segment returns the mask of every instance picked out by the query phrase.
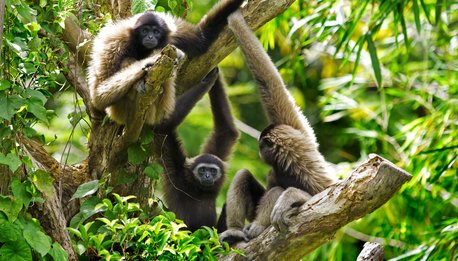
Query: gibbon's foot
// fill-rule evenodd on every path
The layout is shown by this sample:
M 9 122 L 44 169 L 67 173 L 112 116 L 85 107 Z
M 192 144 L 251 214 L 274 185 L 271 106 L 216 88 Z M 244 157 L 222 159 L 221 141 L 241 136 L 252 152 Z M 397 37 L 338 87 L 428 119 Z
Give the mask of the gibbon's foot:
M 266 227 L 255 222 L 248 224 L 244 227 L 243 231 L 247 238 L 250 240 L 260 235 L 266 228 Z
M 312 197 L 311 195 L 306 192 L 296 188 L 290 187 L 281 194 L 276 203 L 271 213 L 271 223 L 277 231 L 282 232 L 287 231 L 290 224 L 291 217 L 299 214 L 299 210 L 302 205 Z
M 243 241 L 248 241 L 245 234 L 242 230 L 231 228 L 230 228 L 219 235 L 219 240 L 222 244 L 222 242 L 226 242 L 230 245 L 232 245 L 238 242 Z

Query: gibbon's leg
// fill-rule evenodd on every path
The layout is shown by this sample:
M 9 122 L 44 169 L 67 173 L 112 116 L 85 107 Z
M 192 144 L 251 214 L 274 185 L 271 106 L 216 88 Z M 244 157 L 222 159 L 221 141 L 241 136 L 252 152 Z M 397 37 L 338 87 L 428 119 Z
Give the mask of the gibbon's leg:
M 134 84 L 140 80 L 146 73 L 148 68 L 157 60 L 156 56 L 151 57 L 138 61 L 134 62 L 117 72 L 113 75 L 98 84 L 91 95 L 93 105 L 99 110 L 103 110 L 108 107 L 112 105 L 123 98 Z
M 209 96 L 211 105 L 213 121 L 213 131 L 202 147 L 202 154 L 212 154 L 220 158 L 221 160 L 226 161 L 230 155 L 231 151 L 239 136 L 238 130 L 236 128 L 227 96 L 225 92 L 222 77 L 220 76 L 212 88 L 209 92 Z
M 315 138 L 314 133 L 309 124 L 295 103 L 293 98 L 287 90 L 279 72 L 252 31 L 246 23 L 240 11 L 236 11 L 228 17 L 228 26 L 233 32 L 244 55 L 249 68 L 258 84 L 261 98 L 264 108 L 271 123 L 275 125 L 284 124 L 292 126 L 292 127 L 305 132 L 305 135 Z
M 244 232 L 242 231 L 245 225 L 245 221 L 247 218 L 250 222 L 255 218 L 256 212 L 256 206 L 258 205 L 261 198 L 265 192 L 265 190 L 261 184 L 255 179 L 251 172 L 245 169 L 244 169 L 237 172 L 230 185 L 227 196 L 226 209 L 227 219 L 226 217 L 227 230 L 220 235 L 220 240 L 225 241 L 231 244 L 235 242 L 241 241 L 246 239 Z
M 256 217 L 254 221 L 246 226 L 243 231 L 249 240 L 256 237 L 264 231 L 271 223 L 271 218 L 270 220 L 271 213 L 277 201 L 280 196 L 285 190 L 281 187 L 277 186 L 270 189 L 264 194 L 259 203 L 256 210 Z
M 284 191 L 278 199 L 271 213 L 270 218 L 272 224 L 276 230 L 281 231 L 287 231 L 289 225 L 289 221 L 291 217 L 298 214 L 300 206 L 301 206 L 312 197 L 310 194 L 300 189 L 294 187 L 290 187 Z
M 245 0 L 221 0 L 209 10 L 203 19 L 195 26 L 186 26 L 177 24 L 177 31 L 173 34 L 171 43 L 185 52 L 190 57 L 194 57 L 205 53 L 211 45 L 217 38 L 227 23 L 227 16 L 237 10 L 244 1 Z

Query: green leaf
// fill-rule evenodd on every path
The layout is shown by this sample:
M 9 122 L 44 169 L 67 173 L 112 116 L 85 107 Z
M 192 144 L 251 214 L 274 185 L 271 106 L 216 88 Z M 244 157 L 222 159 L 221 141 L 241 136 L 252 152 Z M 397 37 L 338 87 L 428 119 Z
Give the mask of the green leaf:
M 128 148 L 128 158 L 129 162 L 134 163 L 140 163 L 146 160 L 148 156 L 148 153 L 144 150 L 137 144 L 134 144 Z
M 24 3 L 23 4 L 17 5 L 16 6 L 16 10 L 18 11 L 20 20 L 25 24 L 28 24 L 34 21 L 33 17 L 32 19 L 32 14 L 35 15 L 36 15 L 36 11 Z
M 32 97 L 28 99 L 27 103 L 28 107 L 27 110 L 37 117 L 38 119 L 47 124 L 49 124 L 49 122 L 47 116 L 47 111 L 43 104 L 42 100 L 36 97 Z
M 6 156 L 4 154 L 0 153 L 0 164 L 8 165 L 9 169 L 13 172 L 15 172 L 22 163 L 20 159 L 14 154 L 10 153 Z
M 37 90 L 31 89 L 26 89 L 25 92 L 25 96 L 26 94 L 27 98 L 33 98 L 37 99 L 41 101 L 41 104 L 45 104 L 47 101 L 47 99 L 45 95 L 41 92 Z
M 64 261 L 68 260 L 68 255 L 67 253 L 62 247 L 59 243 L 55 242 L 55 244 L 54 242 L 51 249 L 49 252 L 54 261 Z
M 90 217 L 97 213 L 102 212 L 107 208 L 96 208 L 97 205 L 102 201 L 100 198 L 96 197 L 90 197 L 90 198 L 84 201 L 80 208 L 80 212 L 73 217 L 70 222 L 70 226 L 74 228 L 76 228 L 86 220 Z
M 32 195 L 27 191 L 27 186 L 23 183 L 22 183 L 16 178 L 14 178 L 11 184 L 11 187 L 13 195 L 17 198 L 21 200 L 26 208 L 28 207 L 32 199 Z
M 42 170 L 37 170 L 34 174 L 32 180 L 34 184 L 40 192 L 44 193 L 46 196 L 50 197 L 55 194 L 55 189 L 53 185 L 54 180 L 46 171 Z
M 366 39 L 368 46 L 368 50 L 370 55 L 371 61 L 373 68 L 377 84 L 378 87 L 382 87 L 382 81 L 380 65 L 379 59 L 378 59 L 375 46 L 371 36 L 371 34 L 369 31 L 366 35 Z
M 54 242 L 51 249 L 49 252 L 54 261 L 64 261 L 68 260 L 68 254 L 62 247 L 59 243 L 55 242 L 55 244 Z
M 147 166 L 144 170 L 144 174 L 154 180 L 158 180 L 160 176 L 160 174 L 164 172 L 164 170 L 161 166 L 157 164 L 152 164 L 154 165 Z
M 94 194 L 98 189 L 99 187 L 99 180 L 94 180 L 83 184 L 79 186 L 77 190 L 72 197 L 71 200 L 78 198 L 82 198 L 86 196 Z
M 11 120 L 11 119 L 17 111 L 22 105 L 24 101 L 25 100 L 21 98 L 16 95 L 6 96 L 5 93 L 0 93 L 0 105 L 1 103 L 0 110 L 0 117 L 7 120 Z
M 45 234 L 40 230 L 39 226 L 33 224 L 33 222 L 28 222 L 25 226 L 24 228 L 23 235 L 28 244 L 36 251 L 42 256 L 45 256 L 49 251 L 51 247 L 51 241 L 50 237 Z
M 0 248 L 0 261 L 28 261 L 32 260 L 32 254 L 31 250 L 29 246 L 25 241 L 21 240 L 17 241 L 13 241 L 7 242 Z
M 10 88 L 11 84 L 8 80 L 1 80 L 0 83 L 0 91 L 5 90 L 9 88 Z
M 415 23 L 417 31 L 419 34 L 421 31 L 421 27 L 420 16 L 420 12 L 419 7 L 417 1 L 418 0 L 413 0 L 413 8 Z
M 22 208 L 22 201 L 19 200 L 10 196 L 4 196 L 0 195 L 0 211 L 2 211 L 7 217 L 10 222 L 14 222 L 17 219 L 18 215 Z
M 16 241 L 22 238 L 22 236 L 20 228 L 16 225 L 10 222 L 5 219 L 1 219 L 0 222 L 0 242 Z

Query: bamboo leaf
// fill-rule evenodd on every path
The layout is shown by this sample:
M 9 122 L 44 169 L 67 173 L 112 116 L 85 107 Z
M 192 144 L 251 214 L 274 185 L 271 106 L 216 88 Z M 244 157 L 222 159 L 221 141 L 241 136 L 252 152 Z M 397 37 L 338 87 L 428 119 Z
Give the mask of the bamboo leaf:
M 417 31 L 419 34 L 421 31 L 421 25 L 420 20 L 419 7 L 417 1 L 418 0 L 414 0 L 413 2 L 413 6 L 414 18 Z
M 354 66 L 352 74 L 352 79 L 350 85 L 351 86 L 353 85 L 356 74 L 357 69 L 359 64 L 359 59 L 360 61 L 361 54 L 364 44 L 364 37 L 360 37 L 356 46 L 359 45 L 359 46 L 358 50 L 356 54 L 356 58 L 354 64 Z
M 382 86 L 382 81 L 380 64 L 376 51 L 376 49 L 370 32 L 369 31 L 366 35 L 366 39 L 368 46 L 368 50 L 370 55 L 371 61 L 373 67 L 375 78 L 376 78 L 377 86 L 380 87 Z

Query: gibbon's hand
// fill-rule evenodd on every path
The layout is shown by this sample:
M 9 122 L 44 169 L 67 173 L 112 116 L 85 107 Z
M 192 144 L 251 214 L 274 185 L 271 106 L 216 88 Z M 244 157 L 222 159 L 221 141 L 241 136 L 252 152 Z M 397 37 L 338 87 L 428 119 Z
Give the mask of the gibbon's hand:
M 181 50 L 177 48 L 176 49 L 176 54 L 175 65 L 177 65 L 184 61 L 186 57 L 186 54 Z
M 255 238 L 261 234 L 266 228 L 266 227 L 262 225 L 255 222 L 248 224 L 244 227 L 243 231 L 249 240 Z
M 271 223 L 277 231 L 282 232 L 286 232 L 290 224 L 291 217 L 297 215 L 301 206 L 309 199 L 311 198 L 311 195 L 306 192 L 301 190 L 294 187 L 290 187 L 283 192 L 276 202 L 271 214 Z
M 154 57 L 149 57 L 144 59 L 144 63 L 142 67 L 142 70 L 146 72 L 149 71 L 156 61 L 157 60 L 157 56 L 152 56 Z
M 211 86 L 213 86 L 215 83 L 217 79 L 219 74 L 219 70 L 217 66 L 216 68 L 212 69 L 201 81 L 203 82 L 201 83 L 207 84 Z

